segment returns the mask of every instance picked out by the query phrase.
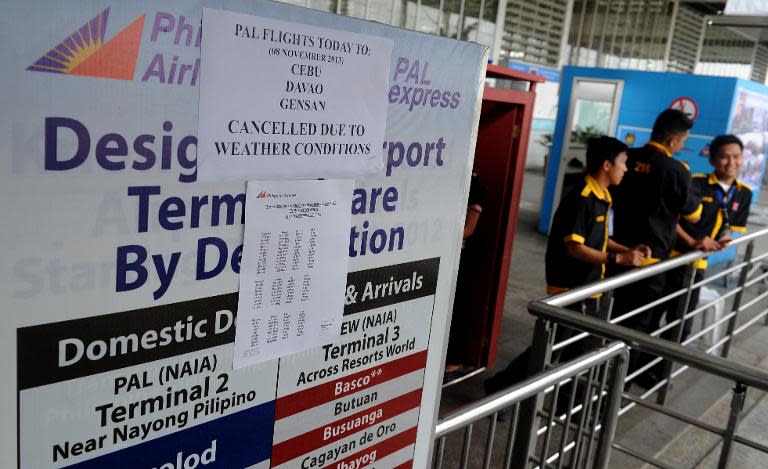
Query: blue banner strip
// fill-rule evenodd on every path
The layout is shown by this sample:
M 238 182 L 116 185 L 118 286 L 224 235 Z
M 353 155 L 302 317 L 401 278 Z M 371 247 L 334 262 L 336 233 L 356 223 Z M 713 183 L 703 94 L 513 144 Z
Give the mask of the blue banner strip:
M 67 467 L 81 469 L 125 468 L 129 469 L 144 468 L 149 469 L 165 467 L 182 468 L 189 457 L 189 468 L 196 459 L 196 468 L 244 468 L 269 459 L 271 454 L 274 421 L 275 401 L 270 401 L 263 404 L 205 423 L 89 460 Z

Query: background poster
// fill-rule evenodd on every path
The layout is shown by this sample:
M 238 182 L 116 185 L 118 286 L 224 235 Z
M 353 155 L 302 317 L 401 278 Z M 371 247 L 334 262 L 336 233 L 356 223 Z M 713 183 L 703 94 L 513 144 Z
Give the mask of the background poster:
M 685 162 L 689 166 L 691 174 L 700 173 L 708 173 L 713 170 L 708 160 L 709 152 L 709 146 L 714 136 L 696 134 L 692 133 L 686 141 L 685 146 L 679 152 L 675 154 L 675 158 Z M 617 138 L 625 143 L 631 148 L 643 147 L 650 139 L 651 129 L 624 125 L 619 125 L 617 131 Z
M 754 189 L 759 188 L 762 182 L 766 167 L 766 145 L 768 141 L 768 96 L 740 89 L 737 93 L 735 98 L 736 102 L 733 114 L 730 132 L 740 138 L 744 145 L 743 155 L 744 159 L 741 173 L 739 178 Z
M 425 466 L 434 424 L 452 287 L 455 279 L 476 129 L 486 52 L 479 46 L 266 1 L 188 2 L 113 2 L 95 0 L 74 4 L 51 1 L 9 3 L 0 21 L 2 98 L 0 197 L 2 212 L 0 295 L 4 325 L 0 330 L 0 415 L 0 467 L 158 467 L 178 460 L 215 459 L 215 467 L 269 467 L 272 457 L 292 467 L 298 461 L 377 460 L 376 467 Z M 341 340 L 284 358 L 233 371 L 231 364 L 244 221 L 245 183 L 198 183 L 196 158 L 201 8 L 223 8 L 234 11 L 392 39 L 386 134 L 381 146 L 384 167 L 379 174 L 355 180 L 350 214 L 347 287 L 361 293 L 346 298 Z M 307 454 L 290 454 L 295 437 L 309 443 Z M 371 249 L 371 240 L 384 235 L 388 241 L 381 251 Z M 446 96 L 446 101 L 426 99 L 428 89 Z M 430 84 L 414 81 L 412 70 Z

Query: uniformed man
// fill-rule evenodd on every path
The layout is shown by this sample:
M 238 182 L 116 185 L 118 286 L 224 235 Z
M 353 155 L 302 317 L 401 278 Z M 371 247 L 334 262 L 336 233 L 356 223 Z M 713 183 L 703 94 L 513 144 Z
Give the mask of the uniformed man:
M 708 174 L 693 174 L 691 192 L 700 200 L 703 208 L 700 219 L 696 224 L 682 219 L 678 225 L 676 241 L 672 256 L 696 250 L 717 251 L 726 247 L 732 236 L 732 232 L 741 233 L 745 231 L 752 197 L 752 189 L 738 178 L 743 162 L 743 142 L 735 135 L 722 135 L 715 138 L 710 145 L 709 161 L 714 170 Z M 670 294 L 683 288 L 686 266 L 667 272 L 666 293 Z M 669 302 L 666 313 L 667 323 L 678 318 L 677 299 Z M 701 259 L 696 262 L 695 283 L 704 279 L 707 260 Z M 698 303 L 700 288 L 691 291 L 688 312 L 694 311 Z M 681 340 L 685 340 L 690 333 L 690 321 L 684 321 Z M 671 329 L 662 334 L 664 338 L 676 340 Z
M 547 292 L 551 294 L 582 286 L 603 279 L 607 265 L 640 266 L 651 253 L 647 246 L 639 245 L 631 249 L 609 238 L 608 231 L 612 198 L 608 186 L 619 184 L 627 169 L 627 146 L 617 139 L 609 137 L 599 137 L 589 140 L 587 148 L 587 173 L 581 185 L 565 195 L 555 213 L 548 241 L 545 259 Z M 525 378 L 530 357 L 530 347 L 500 373 L 486 381 L 486 392 L 492 393 Z M 573 310 L 596 317 L 598 310 L 598 298 L 591 298 L 568 307 Z M 584 350 L 581 346 L 570 346 L 561 354 L 560 360 L 568 360 Z M 565 327 L 559 327 L 557 341 L 566 340 L 573 332 Z
M 609 219 L 612 200 L 608 187 L 620 183 L 627 169 L 627 146 L 618 140 L 610 137 L 600 137 L 589 140 L 587 151 L 587 173 L 582 184 L 563 198 L 554 216 L 549 236 L 545 258 L 547 293 L 552 294 L 578 287 L 600 280 L 604 277 L 607 265 L 616 264 L 630 266 L 640 265 L 651 252 L 639 242 L 633 250 L 609 238 Z M 581 308 L 596 312 L 596 301 L 587 300 Z
M 642 244 L 650 247 L 651 255 L 644 263 L 651 264 L 668 258 L 673 247 L 678 219 L 682 218 L 695 223 L 701 215 L 701 207 L 689 194 L 690 174 L 686 164 L 671 157 L 683 148 L 693 124 L 690 118 L 682 111 L 669 109 L 660 113 L 654 124 L 650 141 L 642 147 L 629 150 L 627 163 L 628 171 L 621 185 L 615 190 L 614 225 L 613 239 L 622 244 L 631 247 Z M 660 298 L 664 289 L 664 275 L 661 274 L 615 290 L 613 317 L 625 314 Z M 658 328 L 663 311 L 659 312 L 660 307 L 635 315 L 621 324 L 649 334 Z M 630 360 L 630 370 L 634 370 L 651 358 L 633 353 Z M 619 268 L 616 272 L 627 270 Z

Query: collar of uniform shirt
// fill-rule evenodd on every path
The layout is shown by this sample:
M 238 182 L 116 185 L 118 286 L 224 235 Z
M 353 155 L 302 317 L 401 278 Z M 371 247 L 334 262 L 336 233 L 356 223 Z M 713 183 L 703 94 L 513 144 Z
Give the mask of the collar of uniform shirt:
M 720 184 L 720 181 L 719 181 L 715 172 L 713 172 L 709 174 L 708 179 L 708 184 L 713 185 Z M 741 189 L 742 187 L 746 186 L 751 189 L 751 187 L 750 187 L 737 178 L 735 178 L 732 184 L 732 187 L 734 184 L 737 188 Z
M 609 204 L 612 203 L 610 192 L 609 193 L 608 188 L 602 189 L 596 180 L 589 174 L 585 176 L 585 181 L 587 185 L 582 192 L 582 196 L 588 196 L 590 191 L 595 194 L 598 199 L 608 202 Z
M 672 157 L 672 154 L 670 150 L 664 145 L 658 142 L 654 141 L 649 141 L 646 145 L 651 146 L 663 152 L 666 156 L 671 157 Z

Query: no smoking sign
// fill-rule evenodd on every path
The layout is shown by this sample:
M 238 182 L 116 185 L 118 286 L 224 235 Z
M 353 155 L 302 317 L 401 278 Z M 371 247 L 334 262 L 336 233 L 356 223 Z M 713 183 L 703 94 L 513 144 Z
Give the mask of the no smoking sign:
M 696 102 L 691 98 L 687 97 L 681 97 L 676 99 L 670 104 L 669 108 L 679 110 L 685 113 L 693 120 L 697 119 L 698 113 L 698 106 Z

